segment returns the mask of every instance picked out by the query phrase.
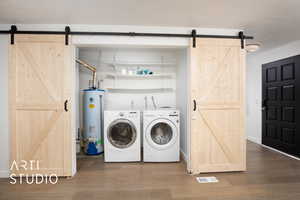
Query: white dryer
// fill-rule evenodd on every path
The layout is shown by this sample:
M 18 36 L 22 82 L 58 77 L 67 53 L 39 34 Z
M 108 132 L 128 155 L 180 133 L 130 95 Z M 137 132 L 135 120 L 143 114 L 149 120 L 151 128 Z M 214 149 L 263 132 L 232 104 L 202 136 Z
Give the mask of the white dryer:
M 176 162 L 180 160 L 179 156 L 180 146 L 180 118 L 178 110 L 151 110 L 143 112 L 143 158 L 144 162 Z
M 141 115 L 140 111 L 110 111 L 106 110 L 108 111 L 104 111 L 104 158 L 105 162 L 132 162 L 141 161 L 141 143 L 140 145 L 141 137 L 141 125 L 140 127 L 141 121 Z

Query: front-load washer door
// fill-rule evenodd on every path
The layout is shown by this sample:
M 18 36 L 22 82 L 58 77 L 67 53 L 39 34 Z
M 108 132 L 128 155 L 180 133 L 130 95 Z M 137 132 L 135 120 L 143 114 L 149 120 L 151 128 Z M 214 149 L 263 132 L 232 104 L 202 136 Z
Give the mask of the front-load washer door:
M 147 127 L 145 135 L 147 142 L 154 148 L 158 150 L 162 150 L 170 148 L 176 141 L 178 136 L 178 132 L 176 126 L 170 120 L 161 118 L 162 119 L 157 119 L 151 122 Z
M 136 140 L 137 136 L 137 132 L 136 128 L 132 122 L 128 120 L 124 119 L 117 119 L 111 123 L 108 129 L 107 136 L 107 138 L 111 145 L 117 148 L 122 149 L 130 147 Z

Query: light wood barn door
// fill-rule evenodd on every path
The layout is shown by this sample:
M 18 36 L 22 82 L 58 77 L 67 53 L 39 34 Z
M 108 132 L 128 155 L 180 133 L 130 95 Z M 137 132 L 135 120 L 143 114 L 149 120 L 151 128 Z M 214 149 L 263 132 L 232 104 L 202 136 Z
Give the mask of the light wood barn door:
M 65 45 L 65 40 L 64 36 L 54 35 L 15 35 L 15 44 L 10 46 L 10 90 L 11 156 L 11 163 L 18 163 L 19 170 L 14 166 L 11 173 L 20 174 L 40 174 L 47 175 L 55 173 L 59 176 L 71 176 L 71 123 L 71 110 L 72 79 L 73 73 L 71 61 L 71 47 Z M 26 170 L 22 166 L 27 162 Z M 33 168 L 28 164 L 34 162 Z M 39 161 L 39 166 L 34 163 Z
M 208 172 L 242 171 L 246 170 L 245 128 L 244 123 L 245 114 L 244 101 L 245 97 L 244 93 L 245 87 L 245 51 L 241 49 L 240 40 L 230 39 L 201 39 L 200 37 L 197 41 L 197 48 L 191 48 L 191 98 L 192 102 L 191 121 L 191 134 L 190 139 L 191 143 L 190 156 L 190 171 L 194 174 Z

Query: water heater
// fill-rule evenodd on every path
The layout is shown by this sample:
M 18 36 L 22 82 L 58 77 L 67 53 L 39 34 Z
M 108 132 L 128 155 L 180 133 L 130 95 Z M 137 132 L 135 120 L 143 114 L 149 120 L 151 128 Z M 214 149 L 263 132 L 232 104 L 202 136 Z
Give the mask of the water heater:
M 103 108 L 104 90 L 96 89 L 85 89 L 83 95 L 83 139 L 85 148 L 85 153 L 88 155 L 97 155 L 103 153 Z

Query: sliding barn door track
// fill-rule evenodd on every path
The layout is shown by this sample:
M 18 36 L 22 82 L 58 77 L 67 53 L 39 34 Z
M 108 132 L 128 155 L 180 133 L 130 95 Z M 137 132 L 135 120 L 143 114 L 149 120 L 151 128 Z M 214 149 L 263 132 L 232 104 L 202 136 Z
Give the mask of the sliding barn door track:
M 87 32 L 71 31 L 71 28 L 68 26 L 65 27 L 65 31 L 26 31 L 18 30 L 16 25 L 12 25 L 10 30 L 4 31 L 6 30 L 0 30 L 0 34 L 10 34 L 11 36 L 11 43 L 13 46 L 14 42 L 14 35 L 17 34 L 42 34 L 65 35 L 65 45 L 69 45 L 69 35 L 84 35 L 111 36 L 121 36 L 142 37 L 167 37 L 188 38 L 192 38 L 193 46 L 195 49 L 196 45 L 196 38 L 213 38 L 234 39 L 240 39 L 241 41 L 241 48 L 244 49 L 244 44 L 246 39 L 253 39 L 255 38 L 251 36 L 247 36 L 241 31 L 238 35 L 234 36 L 224 35 L 206 35 L 198 34 L 197 35 L 196 30 L 192 30 L 191 34 L 187 34 L 165 33 L 148 33 L 126 32 Z

